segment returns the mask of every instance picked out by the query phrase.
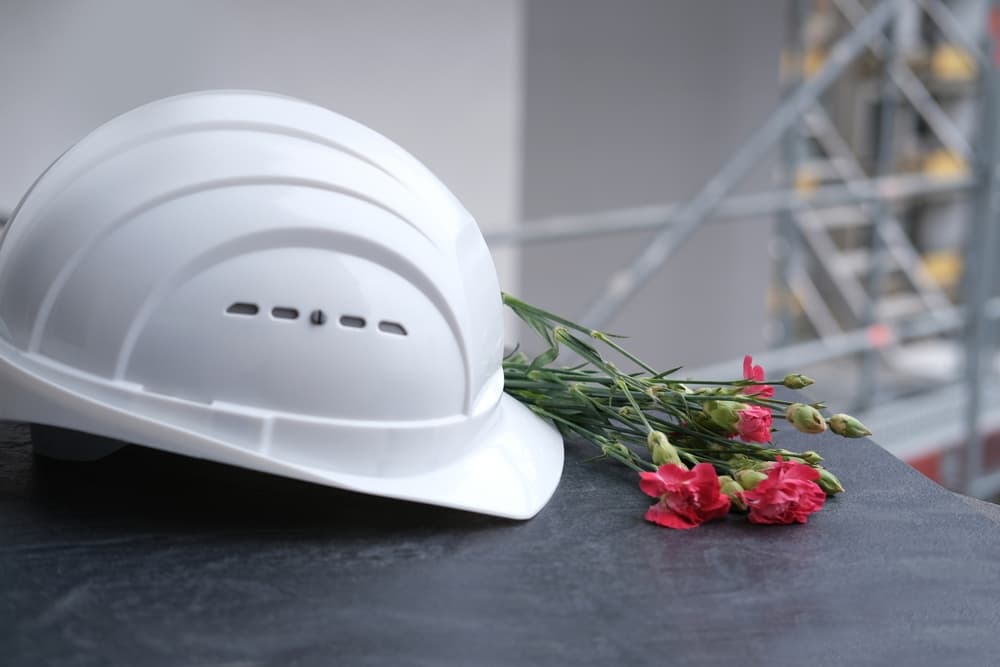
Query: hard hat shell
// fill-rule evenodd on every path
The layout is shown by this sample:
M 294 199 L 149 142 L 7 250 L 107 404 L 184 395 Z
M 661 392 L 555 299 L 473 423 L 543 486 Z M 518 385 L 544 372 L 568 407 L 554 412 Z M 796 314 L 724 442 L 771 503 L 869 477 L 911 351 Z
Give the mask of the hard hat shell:
M 502 391 L 502 307 L 495 269 L 477 224 L 452 194 L 415 158 L 378 133 L 333 112 L 295 99 L 257 92 L 210 91 L 169 98 L 137 108 L 100 127 L 62 155 L 32 186 L 0 234 L 0 418 L 50 425 L 347 489 L 515 518 L 530 518 L 548 501 L 562 472 L 562 443 L 557 431 Z

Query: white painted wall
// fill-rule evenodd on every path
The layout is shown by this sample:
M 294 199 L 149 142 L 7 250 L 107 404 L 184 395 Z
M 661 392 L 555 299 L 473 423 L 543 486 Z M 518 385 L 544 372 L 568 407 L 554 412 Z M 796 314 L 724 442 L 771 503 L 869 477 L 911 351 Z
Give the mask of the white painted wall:
M 416 155 L 452 189 L 485 229 L 512 223 L 519 215 L 522 84 L 521 62 L 523 6 L 521 0 L 364 0 L 298 0 L 287 2 L 241 0 L 138 2 L 127 0 L 0 2 L 0 210 L 10 211 L 36 176 L 66 148 L 102 122 L 139 104 L 171 94 L 206 88 L 255 88 L 288 94 L 326 106 L 378 130 Z M 509 289 L 516 289 L 516 257 L 508 252 L 497 258 L 502 282 Z

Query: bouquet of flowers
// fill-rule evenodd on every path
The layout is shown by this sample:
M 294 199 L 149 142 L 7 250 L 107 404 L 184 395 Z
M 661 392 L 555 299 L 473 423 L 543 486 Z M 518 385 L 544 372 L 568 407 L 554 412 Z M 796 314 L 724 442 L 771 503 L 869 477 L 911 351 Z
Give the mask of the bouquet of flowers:
M 870 436 L 868 429 L 850 414 L 821 415 L 822 403 L 790 402 L 774 398 L 775 383 L 796 391 L 814 383 L 802 374 L 789 374 L 778 382 L 766 381 L 764 369 L 746 356 L 741 379 L 720 382 L 673 378 L 680 367 L 658 372 L 621 346 L 612 334 L 593 330 L 504 294 L 503 302 L 546 342 L 546 350 L 532 359 L 516 350 L 504 360 L 505 390 L 537 414 L 551 421 L 566 438 L 579 437 L 601 448 L 597 458 L 613 460 L 638 472 L 640 490 L 658 501 L 647 510 L 645 519 L 668 528 L 687 529 L 734 512 L 746 513 L 750 522 L 762 524 L 805 523 L 810 514 L 821 509 L 827 497 L 844 491 L 838 479 L 821 465 L 822 459 L 815 451 L 796 452 L 772 446 L 773 421 L 782 419 L 802 433 L 817 434 L 829 430 L 847 438 Z M 563 348 L 577 355 L 583 362 L 571 367 L 554 367 Z M 624 373 L 600 351 L 613 352 L 640 370 Z

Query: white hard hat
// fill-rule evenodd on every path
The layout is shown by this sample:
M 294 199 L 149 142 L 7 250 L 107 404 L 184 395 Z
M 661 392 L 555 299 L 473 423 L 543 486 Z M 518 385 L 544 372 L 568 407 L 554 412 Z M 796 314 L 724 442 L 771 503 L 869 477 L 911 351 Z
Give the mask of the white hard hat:
M 0 234 L 0 418 L 58 427 L 347 489 L 514 518 L 532 517 L 550 498 L 562 472 L 563 444 L 556 430 L 502 391 L 502 304 L 494 265 L 476 223 L 451 193 L 417 160 L 386 138 L 338 114 L 292 98 L 255 92 L 213 91 L 168 98 L 133 110 L 100 127 L 61 156 L 33 185 Z M 50 454 L 79 459 L 99 453 L 82 437 L 79 444 L 47 445 Z

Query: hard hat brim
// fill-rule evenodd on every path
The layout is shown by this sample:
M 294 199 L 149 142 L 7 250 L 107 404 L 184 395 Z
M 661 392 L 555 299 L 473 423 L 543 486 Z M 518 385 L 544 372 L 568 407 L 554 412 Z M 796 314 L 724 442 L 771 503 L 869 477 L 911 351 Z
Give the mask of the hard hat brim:
M 561 477 L 564 460 L 563 439 L 556 429 L 509 395 L 503 394 L 497 407 L 498 417 L 477 437 L 477 441 L 467 454 L 446 467 L 415 476 L 379 478 L 338 474 L 323 475 L 326 483 L 339 488 L 514 519 L 528 519 L 536 515 L 552 496 Z
M 292 462 L 283 457 L 250 449 L 189 428 L 180 428 L 148 412 L 94 397 L 84 387 L 72 387 L 64 383 L 75 378 L 53 376 L 52 369 L 43 369 L 0 340 L 0 383 L 11 390 L 0 406 L 0 418 L 64 427 L 179 454 L 197 457 L 278 475 L 364 493 L 516 519 L 530 519 L 549 501 L 559 482 L 564 460 L 563 441 L 558 431 L 511 396 L 502 393 L 492 415 L 474 435 L 462 454 L 434 469 L 410 475 L 375 476 L 354 474 Z

